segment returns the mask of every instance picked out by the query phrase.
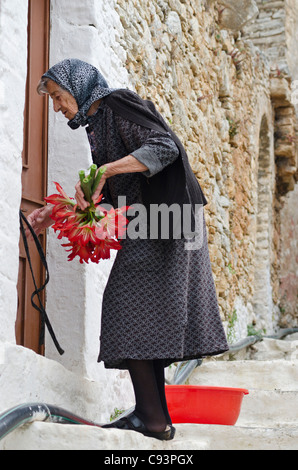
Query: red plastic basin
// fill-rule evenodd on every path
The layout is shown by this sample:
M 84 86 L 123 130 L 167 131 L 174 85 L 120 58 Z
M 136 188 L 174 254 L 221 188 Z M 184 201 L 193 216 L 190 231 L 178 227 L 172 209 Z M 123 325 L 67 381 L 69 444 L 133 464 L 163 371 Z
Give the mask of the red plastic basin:
M 243 397 L 249 393 L 246 389 L 219 387 L 184 385 L 166 385 L 166 394 L 169 412 L 173 423 L 190 423 L 228 425 L 235 425 L 238 419 L 240 413 Z

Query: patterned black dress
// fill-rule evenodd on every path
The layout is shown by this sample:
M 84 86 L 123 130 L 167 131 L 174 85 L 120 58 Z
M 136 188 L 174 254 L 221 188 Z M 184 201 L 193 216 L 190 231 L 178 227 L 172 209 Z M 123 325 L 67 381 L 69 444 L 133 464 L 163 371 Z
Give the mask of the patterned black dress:
M 122 249 L 118 252 L 106 286 L 103 298 L 101 326 L 99 362 L 103 361 L 106 368 L 127 369 L 126 359 L 148 360 L 153 359 L 165 359 L 165 367 L 173 362 L 220 354 L 228 349 L 225 335 L 220 317 L 208 249 L 205 223 L 203 223 L 203 243 L 199 250 L 185 250 L 185 240 L 132 239 L 128 238 L 122 241 Z M 100 165 L 120 159 L 127 155 L 132 154 L 149 168 L 145 175 L 150 177 L 177 159 L 179 152 L 175 143 L 170 137 L 127 120 L 114 112 L 103 100 L 97 112 L 89 118 L 87 131 L 94 163 Z M 141 181 L 143 177 L 140 173 L 128 173 L 112 177 L 107 180 L 103 192 L 106 201 L 117 208 L 118 196 L 126 196 L 127 205 L 142 204 Z

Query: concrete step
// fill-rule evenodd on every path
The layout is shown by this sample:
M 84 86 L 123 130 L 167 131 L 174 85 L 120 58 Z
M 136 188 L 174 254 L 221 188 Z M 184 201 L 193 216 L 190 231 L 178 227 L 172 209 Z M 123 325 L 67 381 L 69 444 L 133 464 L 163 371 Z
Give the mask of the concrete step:
M 268 390 L 249 390 L 249 394 L 244 397 L 239 418 L 237 422 L 238 426 L 246 427 L 263 428 L 298 428 L 298 391 Z
M 193 435 L 190 428 L 184 431 L 183 426 L 178 425 L 175 440 L 167 442 L 146 437 L 136 432 L 110 429 L 103 429 L 81 425 L 68 425 L 40 422 L 35 422 L 23 426 L 7 436 L 0 443 L 0 450 L 112 450 L 116 451 L 127 450 L 192 450 L 207 450 L 207 442 L 203 433 L 201 438 L 201 433 Z
M 183 424 L 176 425 L 177 431 L 175 439 L 169 442 L 160 441 L 142 436 L 142 435 L 132 431 L 114 430 L 110 429 L 106 430 L 87 426 L 67 425 L 39 422 L 34 422 L 16 430 L 0 442 L 0 450 L 111 450 L 116 452 L 123 450 L 132 451 L 137 450 L 162 451 L 189 451 L 188 454 L 196 450 L 298 450 L 298 428 L 259 428 L 235 426 L 226 426 Z
M 291 361 L 287 361 L 280 359 L 269 361 L 248 360 L 236 361 L 204 361 L 201 366 L 197 367 L 189 379 L 189 383 L 195 385 L 203 385 L 229 387 L 244 388 L 248 389 L 273 390 L 298 391 L 298 360 Z
M 190 439 L 192 443 L 200 443 L 203 451 L 203 444 L 206 450 L 298 450 L 298 427 L 278 429 L 272 428 L 261 428 L 234 426 L 195 425 L 187 424 L 179 425 L 177 439 L 183 444 L 184 440 Z
M 249 395 L 244 396 L 240 416 L 236 425 L 243 427 L 264 428 L 298 428 L 298 360 L 275 359 L 270 361 L 258 360 L 225 361 L 211 360 L 205 362 L 193 372 L 189 380 L 190 384 L 228 387 L 245 388 L 249 390 Z M 286 346 L 279 341 L 274 340 L 275 346 L 269 340 L 264 349 L 262 345 L 262 351 L 270 347 L 271 351 L 275 351 L 279 348 L 283 351 L 288 350 Z
M 180 424 L 175 426 L 177 430 L 175 439 L 167 443 L 145 437 L 135 432 L 76 425 L 65 425 L 46 422 L 35 422 L 18 428 L 0 441 L 0 450 L 130 450 L 152 450 L 178 451 L 205 450 L 298 450 L 298 360 L 288 352 L 294 351 L 291 344 L 286 345 L 275 340 L 275 344 L 267 340 L 261 348 L 254 351 L 255 356 L 262 359 L 229 361 L 221 360 L 207 360 L 193 372 L 189 380 L 191 384 L 243 388 L 249 389 L 249 395 L 244 396 L 240 415 L 236 426 L 226 426 L 191 424 Z M 265 360 L 265 350 L 270 351 L 271 360 Z
M 250 358 L 256 360 L 270 360 L 281 359 L 293 361 L 298 360 L 298 333 L 295 333 L 286 337 L 285 339 L 280 340 L 268 338 L 264 338 L 261 342 L 255 344 L 251 349 Z
M 22 426 L 4 438 L 0 443 L 0 450 L 94 450 L 98 449 L 109 450 L 176 450 L 274 450 L 298 450 L 298 391 L 264 390 L 254 389 L 244 397 L 240 415 L 236 426 L 228 426 L 185 424 L 174 425 L 177 430 L 175 440 L 168 442 L 161 442 L 154 439 L 147 438 L 137 433 L 128 431 L 108 430 L 93 427 L 76 425 L 66 425 L 43 422 L 36 422 Z

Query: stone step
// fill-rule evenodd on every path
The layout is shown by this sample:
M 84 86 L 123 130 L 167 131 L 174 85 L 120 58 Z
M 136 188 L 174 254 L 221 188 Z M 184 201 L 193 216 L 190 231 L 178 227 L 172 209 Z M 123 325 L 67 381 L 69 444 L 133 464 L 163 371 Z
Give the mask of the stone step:
M 69 425 L 40 422 L 35 422 L 23 426 L 17 429 L 4 438 L 0 443 L 0 450 L 113 450 L 117 451 L 124 450 L 150 450 L 154 451 L 159 450 L 207 450 L 207 445 L 206 440 L 201 438 L 201 433 L 193 435 L 190 427 L 185 432 L 182 425 L 177 425 L 177 432 L 174 440 L 167 442 L 146 437 L 136 432 L 110 429 L 103 429 L 81 425 Z
M 131 431 L 124 431 L 77 425 L 65 425 L 46 422 L 35 422 L 18 428 L 0 441 L 0 450 L 126 450 L 163 450 L 167 451 L 216 450 L 298 450 L 298 360 L 287 354 L 293 350 L 293 344 L 286 345 L 284 341 L 272 343 L 269 339 L 260 349 L 256 348 L 255 353 L 256 357 L 263 357 L 263 353 L 270 351 L 275 358 L 277 350 L 283 358 L 268 360 L 239 360 L 235 361 L 215 360 L 206 360 L 192 374 L 189 380 L 190 384 L 243 388 L 249 389 L 249 395 L 244 396 L 240 415 L 236 426 L 226 426 L 191 424 L 176 424 L 177 431 L 175 439 L 169 442 L 162 442 Z
M 241 412 L 237 424 L 238 426 L 260 428 L 283 428 L 290 427 L 298 429 L 298 391 L 268 390 L 259 390 L 254 389 L 249 391 L 249 395 L 245 396 L 242 403 Z
M 132 452 L 136 450 L 143 450 L 156 451 L 160 450 L 169 451 L 187 451 L 190 456 L 192 451 L 199 450 L 298 450 L 298 427 L 290 428 L 259 428 L 235 426 L 202 425 L 190 424 L 182 424 L 176 425 L 177 430 L 175 439 L 169 442 L 159 441 L 142 435 L 132 431 L 114 430 L 110 429 L 106 430 L 98 428 L 78 425 L 67 425 L 39 422 L 35 422 L 23 426 L 7 436 L 0 443 L 0 450 L 105 450 L 116 451 L 127 450 Z
M 272 428 L 261 428 L 234 426 L 195 425 L 187 424 L 178 426 L 177 440 L 176 445 L 183 449 L 183 442 L 189 440 L 188 442 L 198 446 L 200 445 L 202 450 L 298 450 L 298 427 L 290 428 L 282 428 L 278 429 Z
M 177 431 L 175 440 L 169 443 L 161 443 L 153 439 L 149 439 L 137 433 L 124 433 L 114 430 L 103 430 L 95 427 L 66 425 L 38 422 L 31 423 L 15 430 L 0 442 L 0 450 L 25 449 L 30 449 L 34 448 L 44 450 L 48 445 L 52 449 L 65 449 L 100 448 L 108 450 L 115 449 L 153 449 L 184 450 L 191 449 L 195 450 L 214 449 L 216 444 L 216 437 L 222 432 L 221 441 L 217 445 L 228 449 L 237 437 L 240 446 L 246 435 L 250 447 L 255 448 L 253 436 L 267 436 L 271 435 L 275 442 L 281 437 L 283 446 L 286 438 L 291 432 L 297 439 L 298 427 L 298 391 L 266 390 L 255 389 L 250 391 L 249 395 L 244 396 L 240 416 L 235 426 L 191 425 L 193 424 L 176 425 Z M 261 438 L 261 444 L 265 446 L 265 439 Z M 133 445 L 130 438 L 134 439 L 135 443 Z M 291 438 L 289 444 L 294 445 Z M 232 439 L 229 445 L 228 439 Z
M 283 359 L 287 360 L 292 361 L 298 360 L 298 335 L 297 333 L 287 337 L 283 340 L 279 340 L 267 338 L 253 346 L 251 355 L 251 359 L 258 360 L 270 360 Z
M 190 377 L 189 383 L 195 385 L 203 385 L 227 387 L 245 388 L 249 390 L 255 389 L 266 390 L 271 390 L 298 391 L 298 360 L 289 361 L 278 359 L 270 361 L 247 360 L 235 361 L 204 361 L 201 366 L 196 368 Z

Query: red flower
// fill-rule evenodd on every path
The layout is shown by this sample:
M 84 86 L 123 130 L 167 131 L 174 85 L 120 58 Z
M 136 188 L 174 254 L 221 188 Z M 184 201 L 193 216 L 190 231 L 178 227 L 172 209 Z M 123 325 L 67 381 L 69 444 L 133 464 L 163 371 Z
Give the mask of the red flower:
M 103 199 L 101 194 L 95 204 L 91 204 L 85 211 L 79 210 L 73 199 L 69 198 L 60 185 L 55 183 L 58 193 L 45 198 L 46 202 L 54 205 L 51 217 L 55 222 L 52 227 L 55 232 L 59 231 L 58 239 L 67 238 L 69 242 L 61 245 L 69 251 L 68 260 L 71 261 L 78 255 L 80 263 L 89 263 L 89 261 L 97 263 L 102 259 L 106 259 L 110 258 L 110 250 L 121 250 L 121 245 L 117 238 L 123 238 L 128 221 L 123 214 L 128 208 L 124 207 L 108 211 L 97 205 Z
M 109 259 L 110 257 L 110 251 L 113 250 L 120 250 L 122 247 L 119 241 L 111 239 L 104 239 L 95 245 L 93 253 L 91 259 L 91 261 L 98 263 L 101 259 Z
M 60 205 L 60 204 L 65 206 L 70 205 L 74 206 L 75 204 L 73 199 L 68 197 L 59 183 L 55 182 L 53 183 L 55 184 L 59 194 L 54 194 L 45 198 L 46 202 L 48 202 L 55 205 Z
M 128 221 L 122 214 L 127 211 L 127 207 L 117 208 L 116 210 L 112 208 L 108 213 L 103 207 L 98 206 L 97 210 L 104 214 L 103 218 L 97 222 L 96 226 L 95 231 L 97 238 L 101 239 L 110 238 L 122 238 L 125 234 Z
M 95 227 L 90 224 L 87 224 L 82 226 L 78 225 L 74 225 L 73 224 L 72 229 L 70 229 L 68 233 L 68 237 L 69 241 L 78 243 L 83 246 L 87 246 L 89 244 L 87 243 L 95 244 L 97 243 L 97 239 L 95 233 Z
M 92 256 L 92 251 L 85 246 L 81 246 L 80 244 L 76 243 L 70 243 L 68 244 L 62 244 L 63 247 L 68 248 L 66 247 L 71 247 L 71 249 L 65 251 L 69 251 L 71 252 L 68 258 L 69 261 L 73 260 L 76 256 L 79 256 L 80 260 L 81 265 L 84 261 L 88 264 L 91 254 Z

